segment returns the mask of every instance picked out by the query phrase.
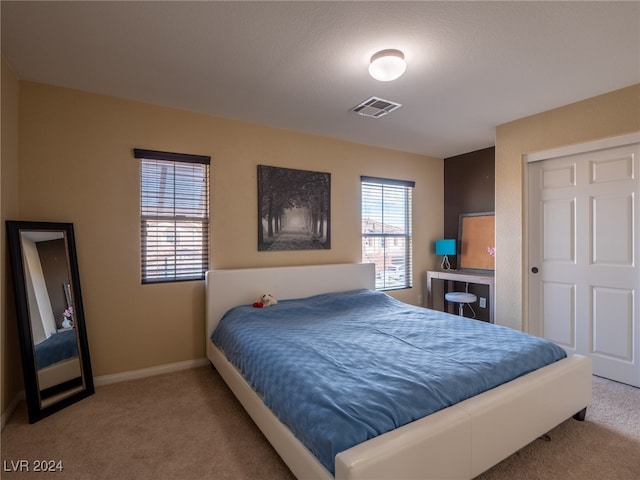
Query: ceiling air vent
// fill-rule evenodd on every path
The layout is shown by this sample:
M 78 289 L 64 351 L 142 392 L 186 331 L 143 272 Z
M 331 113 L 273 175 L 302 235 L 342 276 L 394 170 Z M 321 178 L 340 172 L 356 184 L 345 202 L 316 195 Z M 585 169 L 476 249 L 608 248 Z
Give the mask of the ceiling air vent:
M 401 107 L 403 105 L 376 97 L 372 97 L 350 110 L 367 117 L 379 118 Z

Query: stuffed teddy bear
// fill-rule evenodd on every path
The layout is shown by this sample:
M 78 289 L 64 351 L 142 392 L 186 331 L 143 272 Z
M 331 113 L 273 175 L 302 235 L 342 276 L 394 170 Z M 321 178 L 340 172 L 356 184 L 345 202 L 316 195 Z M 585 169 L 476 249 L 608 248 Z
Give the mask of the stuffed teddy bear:
M 277 304 L 278 303 L 276 299 L 273 295 L 269 294 L 266 294 L 261 297 L 261 303 L 262 301 L 264 307 L 272 306 Z
M 270 306 L 275 305 L 278 303 L 274 296 L 270 294 L 263 294 L 257 302 L 253 303 L 253 307 L 258 308 L 265 308 Z

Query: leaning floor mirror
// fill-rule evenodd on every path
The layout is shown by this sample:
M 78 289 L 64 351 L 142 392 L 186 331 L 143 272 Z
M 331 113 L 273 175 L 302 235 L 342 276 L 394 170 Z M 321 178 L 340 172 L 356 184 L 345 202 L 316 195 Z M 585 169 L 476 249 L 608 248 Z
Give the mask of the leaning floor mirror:
M 29 422 L 33 423 L 94 393 L 94 387 L 87 338 L 77 262 L 73 223 L 7 221 L 8 244 L 12 269 L 25 388 Z

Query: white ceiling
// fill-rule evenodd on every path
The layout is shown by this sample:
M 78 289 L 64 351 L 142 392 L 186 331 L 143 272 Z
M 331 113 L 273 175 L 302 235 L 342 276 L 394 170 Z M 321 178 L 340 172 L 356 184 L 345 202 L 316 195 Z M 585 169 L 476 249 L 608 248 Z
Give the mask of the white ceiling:
M 640 2 L 482 2 L 274 2 L 92 2 L 8 2 L 1 2 L 1 52 L 19 78 L 352 141 L 444 158 L 494 145 L 494 126 L 640 82 Z M 382 83 L 367 74 L 369 58 L 376 51 L 391 48 L 403 50 L 408 64 L 406 74 L 395 82 Z M 372 96 L 402 103 L 403 107 L 379 119 L 365 118 L 348 110 Z

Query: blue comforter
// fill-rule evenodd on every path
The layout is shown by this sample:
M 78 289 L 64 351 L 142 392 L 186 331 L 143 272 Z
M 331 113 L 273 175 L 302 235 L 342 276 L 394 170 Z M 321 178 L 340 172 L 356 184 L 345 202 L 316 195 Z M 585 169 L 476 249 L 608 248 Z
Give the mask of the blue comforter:
M 483 392 L 565 357 L 565 351 L 548 341 L 511 329 L 405 304 L 381 292 L 360 290 L 351 292 L 326 294 L 303 299 L 281 301 L 276 305 L 263 310 L 241 305 L 226 313 L 211 338 L 262 397 L 265 403 L 330 472 L 334 473 L 334 455 L 350 447 Z
M 72 357 L 78 356 L 77 342 L 75 329 L 70 329 L 53 334 L 47 339 L 35 346 L 36 362 L 37 369 L 41 369 Z

